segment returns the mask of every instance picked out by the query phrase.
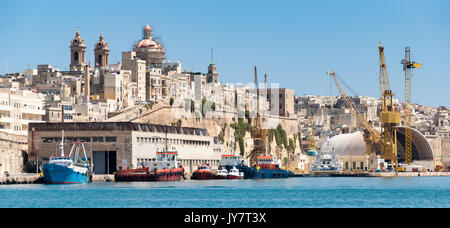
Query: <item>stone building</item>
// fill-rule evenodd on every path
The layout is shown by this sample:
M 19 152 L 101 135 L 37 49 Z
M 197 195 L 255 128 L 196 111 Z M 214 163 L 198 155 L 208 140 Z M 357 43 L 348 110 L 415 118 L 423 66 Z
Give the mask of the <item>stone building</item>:
M 45 113 L 44 106 L 44 96 L 38 93 L 34 93 L 31 91 L 24 90 L 20 90 L 16 88 L 0 88 L 0 131 L 11 134 L 20 135 L 26 135 L 28 131 L 28 127 L 29 123 L 36 122 L 43 122 L 42 119 Z
M 122 70 L 131 70 L 131 79 L 132 95 L 135 99 L 139 103 L 147 101 L 146 96 L 146 61 L 136 58 L 136 52 L 122 52 Z

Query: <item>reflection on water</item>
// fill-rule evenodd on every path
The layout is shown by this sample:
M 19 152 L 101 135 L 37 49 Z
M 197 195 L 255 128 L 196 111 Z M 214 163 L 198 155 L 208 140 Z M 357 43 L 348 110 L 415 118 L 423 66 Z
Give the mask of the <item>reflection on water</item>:
M 299 178 L 256 180 L 190 180 L 175 182 L 92 183 L 77 185 L 6 185 L 0 186 L 0 207 L 144 207 L 192 207 L 196 208 L 209 207 L 261 207 L 265 208 L 298 207 L 450 207 L 450 177 L 417 177 L 377 178 L 343 177 L 336 178 L 328 177 L 315 178 L 311 177 Z

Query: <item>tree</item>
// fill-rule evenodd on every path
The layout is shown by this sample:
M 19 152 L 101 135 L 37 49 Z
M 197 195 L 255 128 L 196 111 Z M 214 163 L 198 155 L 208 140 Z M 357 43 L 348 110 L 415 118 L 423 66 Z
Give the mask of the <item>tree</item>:
M 293 152 L 291 153 L 295 152 L 295 144 L 293 139 L 289 139 L 289 148 L 290 152 Z
M 283 163 L 286 168 L 287 166 L 289 161 L 287 157 L 284 157 L 283 159 Z

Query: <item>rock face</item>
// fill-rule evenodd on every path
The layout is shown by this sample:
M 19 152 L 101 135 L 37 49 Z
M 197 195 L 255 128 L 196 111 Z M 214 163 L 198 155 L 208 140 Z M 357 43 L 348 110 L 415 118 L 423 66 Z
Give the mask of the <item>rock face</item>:
M 193 115 L 185 116 L 182 114 L 185 109 L 181 107 L 179 108 L 171 107 L 168 102 L 160 102 L 148 107 L 144 106 L 138 107 L 113 117 L 106 121 L 126 121 L 169 125 L 173 124 L 175 125 L 181 123 L 181 126 L 188 127 L 205 128 L 211 136 L 216 137 L 224 144 L 226 153 L 233 152 L 233 143 L 232 139 L 235 131 L 230 125 L 238 121 L 237 119 L 227 118 L 205 118 L 200 115 L 195 118 L 195 114 L 189 113 Z M 273 118 L 269 121 L 276 123 L 271 125 L 263 125 L 276 128 L 279 123 L 286 132 L 288 140 L 293 139 L 295 143 L 295 153 L 289 152 L 286 148 L 278 146 L 274 140 L 270 143 L 269 150 L 269 154 L 278 156 L 283 161 L 284 158 L 288 158 L 290 164 L 288 166 L 296 167 L 295 161 L 300 153 L 300 146 L 297 139 L 293 136 L 297 134 L 298 128 L 298 123 L 296 119 L 282 118 L 278 119 Z M 244 143 L 244 159 L 248 156 L 253 149 L 253 140 L 249 131 L 247 131 L 243 137 Z M 240 151 L 239 142 L 235 138 L 234 152 L 241 155 Z M 246 119 L 244 122 L 248 122 Z

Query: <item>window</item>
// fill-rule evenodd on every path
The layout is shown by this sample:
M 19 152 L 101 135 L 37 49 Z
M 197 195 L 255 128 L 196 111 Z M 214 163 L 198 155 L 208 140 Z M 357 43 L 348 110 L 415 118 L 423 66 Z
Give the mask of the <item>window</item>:
M 92 141 L 95 142 L 104 142 L 104 138 L 102 137 L 92 137 Z
M 82 142 L 90 142 L 91 141 L 90 137 L 81 137 L 77 139 L 79 140 L 77 141 Z
M 105 137 L 105 142 L 116 142 L 117 141 L 116 137 Z
M 59 138 L 42 138 L 43 143 L 52 143 L 60 141 L 57 139 Z

